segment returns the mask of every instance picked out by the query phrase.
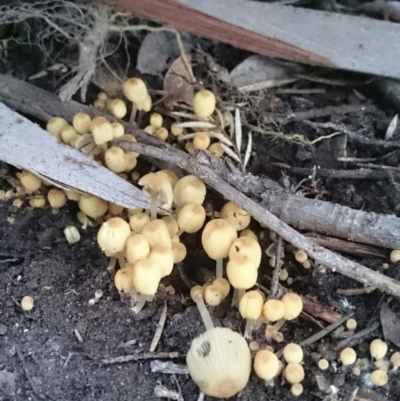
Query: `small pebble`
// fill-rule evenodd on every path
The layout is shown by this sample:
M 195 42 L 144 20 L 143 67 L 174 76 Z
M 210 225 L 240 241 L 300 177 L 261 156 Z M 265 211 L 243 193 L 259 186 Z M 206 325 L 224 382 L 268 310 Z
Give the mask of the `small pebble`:
M 8 329 L 6 325 L 0 324 L 0 335 L 2 335 L 2 336 L 7 334 Z

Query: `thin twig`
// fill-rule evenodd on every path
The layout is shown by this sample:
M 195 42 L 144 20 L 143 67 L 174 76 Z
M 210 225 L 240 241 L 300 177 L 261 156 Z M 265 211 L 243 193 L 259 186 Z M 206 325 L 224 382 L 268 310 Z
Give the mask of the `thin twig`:
M 369 336 L 374 332 L 380 327 L 380 322 L 378 321 L 369 327 L 362 330 L 358 332 L 352 336 L 339 342 L 336 347 L 337 349 L 341 349 L 349 346 L 353 346 L 361 342 L 365 341 L 365 337 Z
M 164 327 L 166 321 L 167 311 L 167 304 L 168 303 L 164 302 L 164 306 L 154 335 L 152 342 L 150 346 L 149 352 L 154 352 L 156 349 L 161 337 Z
M 183 358 L 184 356 L 178 352 L 173 352 L 169 353 L 165 352 L 154 353 L 148 352 L 150 353 L 134 354 L 112 358 L 102 359 L 101 363 L 106 364 L 124 363 L 124 362 L 144 360 L 159 359 L 174 359 Z
M 271 298 L 276 298 L 278 294 L 279 274 L 281 270 L 282 261 L 283 253 L 283 244 L 282 237 L 279 236 L 277 245 L 276 250 L 275 261 L 275 265 L 271 281 L 271 292 L 270 294 Z

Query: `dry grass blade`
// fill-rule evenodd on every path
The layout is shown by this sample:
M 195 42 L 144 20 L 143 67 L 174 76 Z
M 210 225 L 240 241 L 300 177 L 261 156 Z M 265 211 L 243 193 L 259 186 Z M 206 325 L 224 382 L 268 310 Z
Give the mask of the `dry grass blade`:
M 252 150 L 252 131 L 249 131 L 248 136 L 248 141 L 246 150 L 244 158 L 244 162 L 243 165 L 245 169 L 250 159 Z
M 220 144 L 226 154 L 236 161 L 241 164 L 241 161 L 237 154 L 230 148 L 223 143 Z
M 185 122 L 177 124 L 176 125 L 177 127 L 184 128 L 194 128 L 209 129 L 217 127 L 215 126 L 217 125 L 207 122 L 198 121 L 194 121 L 192 122 Z
M 398 114 L 396 114 L 391 121 L 387 129 L 385 136 L 385 140 L 389 140 L 392 138 L 395 131 L 397 127 L 398 121 Z
M 239 154 L 240 153 L 242 142 L 242 129 L 241 120 L 240 111 L 237 107 L 235 110 L 235 132 L 236 146 L 238 150 Z
M 149 352 L 154 352 L 156 349 L 161 337 L 164 327 L 166 321 L 167 311 L 167 305 L 165 301 L 164 305 L 159 321 L 157 325 L 157 328 L 154 335 L 152 342 L 150 346 Z

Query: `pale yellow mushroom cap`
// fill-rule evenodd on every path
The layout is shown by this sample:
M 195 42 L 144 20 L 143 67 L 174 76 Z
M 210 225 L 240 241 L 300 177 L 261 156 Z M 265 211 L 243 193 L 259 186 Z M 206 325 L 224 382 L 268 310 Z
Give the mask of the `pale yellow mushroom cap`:
M 220 304 L 223 299 L 223 293 L 220 287 L 216 286 L 215 285 L 214 287 L 212 283 L 211 284 L 204 286 L 203 287 L 203 295 L 205 303 L 211 306 L 216 306 Z
M 286 293 L 281 299 L 285 306 L 285 310 L 284 319 L 288 320 L 292 320 L 298 317 L 302 311 L 303 307 L 303 303 L 301 297 L 298 295 L 294 293 Z
M 159 283 L 161 279 L 161 270 L 159 265 L 153 260 L 148 258 L 137 261 L 133 268 L 133 286 L 139 293 L 150 296 L 155 294 L 157 291 Z
M 295 254 L 295 258 L 297 262 L 302 263 L 306 262 L 308 260 L 308 256 L 306 252 L 302 250 L 298 250 Z
M 196 135 L 193 139 L 193 145 L 195 149 L 204 150 L 208 148 L 210 144 L 210 139 L 209 135 L 205 132 L 200 132 L 196 134 Z
M 379 369 L 372 372 L 370 377 L 373 384 L 377 386 L 382 386 L 386 385 L 388 381 L 388 377 L 387 373 L 382 370 Z
M 283 318 L 285 313 L 285 306 L 282 301 L 274 299 L 270 299 L 265 302 L 265 303 L 263 307 L 263 314 L 264 316 L 267 320 L 272 322 L 277 321 Z
M 129 78 L 123 85 L 123 92 L 127 99 L 136 104 L 141 103 L 145 101 L 148 95 L 147 87 L 142 79 L 138 78 Z
M 159 127 L 161 128 L 157 128 L 154 135 L 159 139 L 163 141 L 166 141 L 168 137 L 168 130 L 164 127 Z
M 376 339 L 371 342 L 370 347 L 370 352 L 372 357 L 376 359 L 381 359 L 386 355 L 388 348 L 387 344 L 383 341 L 379 339 Z
M 60 117 L 53 117 L 48 120 L 46 127 L 46 130 L 52 135 L 59 139 L 60 139 L 60 136 L 62 129 L 69 125 L 67 121 L 64 119 Z
M 211 91 L 207 90 L 201 90 L 195 94 L 193 101 L 193 105 L 194 111 L 197 116 L 201 118 L 205 118 L 209 116 L 214 112 L 216 104 L 216 100 L 215 96 Z
M 125 256 L 129 263 L 134 264 L 139 260 L 144 259 L 148 257 L 150 253 L 150 246 L 146 238 L 141 234 L 135 234 L 129 236 L 126 242 L 125 247 Z
M 303 392 L 303 385 L 300 383 L 296 383 L 291 386 L 291 391 L 292 395 L 296 396 L 300 396 Z
M 239 303 L 239 311 L 242 317 L 246 319 L 250 319 L 257 320 L 261 315 L 263 311 L 264 298 L 262 294 L 256 290 L 252 290 L 254 291 L 249 291 L 244 294 L 241 299 Z
M 121 123 L 117 122 L 110 123 L 112 124 L 113 130 L 114 138 L 120 138 L 125 135 L 125 131 L 124 127 Z
M 62 189 L 54 188 L 48 192 L 47 197 L 48 200 L 51 207 L 56 209 L 60 208 L 66 204 L 67 200 L 66 194 L 65 193 Z
M 155 173 L 157 176 L 161 176 L 167 179 L 170 183 L 172 188 L 174 188 L 176 184 L 179 180 L 178 176 L 172 171 L 170 170 L 162 169 L 164 170 L 160 170 Z
M 151 249 L 149 256 L 149 260 L 150 259 L 157 263 L 161 272 L 161 276 L 162 278 L 168 275 L 172 272 L 174 264 L 174 254 L 171 248 L 166 246 L 157 245 Z
M 289 363 L 301 363 L 303 359 L 303 351 L 300 345 L 294 343 L 290 343 L 285 346 L 285 347 L 283 351 L 283 356 L 286 362 Z
M 262 251 L 258 241 L 251 237 L 247 236 L 242 236 L 235 240 L 232 244 L 229 251 L 229 258 L 234 258 L 238 254 L 245 256 L 253 260 L 258 269 L 259 265 L 260 266 L 262 254 Z
M 73 126 L 67 126 L 63 128 L 60 134 L 60 137 L 63 143 L 68 144 L 72 143 L 71 142 L 71 141 L 75 141 L 79 139 L 79 135 Z
M 230 289 L 230 284 L 228 280 L 224 278 L 220 277 L 218 278 L 216 278 L 212 283 L 212 285 L 218 287 L 222 292 L 223 299 L 224 299 L 229 295 Z
M 217 142 L 212 144 L 208 147 L 208 151 L 209 151 L 215 155 L 217 157 L 222 157 L 224 153 L 224 149 L 223 148 L 219 142 Z
M 131 215 L 130 218 L 129 223 L 133 234 L 136 234 L 140 233 L 142 229 L 147 223 L 151 221 L 151 220 L 150 216 L 142 212 L 141 212 Z
M 242 255 L 238 254 L 233 258 L 229 259 L 226 267 L 227 271 L 227 276 L 230 283 L 234 288 L 241 289 L 248 289 L 255 285 L 257 280 L 258 272 L 257 267 L 253 261 L 253 260 Z
M 227 202 L 223 207 L 220 214 L 220 218 L 227 220 L 238 232 L 246 228 L 250 224 L 251 216 L 243 209 L 232 202 Z
M 24 296 L 21 301 L 21 308 L 25 311 L 29 311 L 33 309 L 34 305 L 34 298 L 30 296 Z
M 320 370 L 325 370 L 329 368 L 329 364 L 328 360 L 324 359 L 320 359 L 318 362 L 318 366 Z
M 400 352 L 396 352 L 391 356 L 390 361 L 393 365 L 395 367 L 400 367 Z
M 179 263 L 183 261 L 185 259 L 187 252 L 185 245 L 181 243 L 173 243 L 172 245 L 172 249 L 174 256 L 174 263 Z
M 146 238 L 150 245 L 150 249 L 158 245 L 164 246 L 172 248 L 172 243 L 171 238 L 166 224 L 163 220 L 157 219 L 149 222 L 144 225 L 141 232 Z
M 137 107 L 138 110 L 141 111 L 147 112 L 151 110 L 152 104 L 152 100 L 149 94 L 148 93 L 144 101 L 140 103 L 136 103 Z
M 108 169 L 115 173 L 120 173 L 125 171 L 126 167 L 126 159 L 125 154 L 122 148 L 116 146 L 112 146 L 106 150 L 104 157 L 105 163 Z
M 305 375 L 302 365 L 295 363 L 289 363 L 286 367 L 284 372 L 285 378 L 289 383 L 294 384 L 299 383 L 304 379 Z
M 176 122 L 172 124 L 170 128 L 171 132 L 171 134 L 175 136 L 179 136 L 183 134 L 184 129 L 176 125 L 179 124 Z
M 93 136 L 94 142 L 95 140 L 96 145 L 100 146 L 113 139 L 114 135 L 113 127 L 107 119 L 103 117 L 95 117 L 91 122 L 90 130 Z
M 150 125 L 154 126 L 156 128 L 161 128 L 163 123 L 163 118 L 161 114 L 157 113 L 152 113 L 152 115 L 150 117 Z
M 26 170 L 21 171 L 23 172 L 16 174 L 19 179 L 22 185 L 25 189 L 26 193 L 30 194 L 37 190 L 41 187 L 42 181 L 41 179 L 32 173 Z
M 393 250 L 390 255 L 390 258 L 391 262 L 395 263 L 399 261 L 400 261 L 400 250 Z
M 80 112 L 74 115 L 72 124 L 76 131 L 80 134 L 85 134 L 90 132 L 91 122 L 91 118 L 88 114 Z
M 114 283 L 118 291 L 128 293 L 133 289 L 133 265 L 127 264 L 126 267 L 117 271 L 114 278 Z
M 257 241 L 258 241 L 258 239 L 257 235 L 253 231 L 249 229 L 244 229 L 246 230 L 241 231 L 239 235 L 241 237 L 250 237 Z
M 357 357 L 357 355 L 354 349 L 349 347 L 348 347 L 344 349 L 343 349 L 340 354 L 340 358 L 339 358 L 343 365 L 346 366 L 352 365 L 356 361 Z
M 348 330 L 355 330 L 357 326 L 357 322 L 356 320 L 351 318 L 346 321 L 346 326 Z
M 143 191 L 150 195 L 150 191 L 156 192 L 158 197 L 157 200 L 161 207 L 168 209 L 170 209 L 172 205 L 173 199 L 173 190 L 169 180 L 162 176 L 154 173 L 148 173 L 140 178 L 138 184 L 143 187 Z
M 117 217 L 113 217 L 102 224 L 102 225 L 97 235 L 97 241 L 101 249 L 107 256 L 111 256 L 123 251 L 125 247 L 127 240 L 131 233 L 129 224 L 121 218 Z
M 279 368 L 279 361 L 276 355 L 272 352 L 268 350 L 261 350 L 256 353 L 253 364 L 254 369 L 257 376 L 264 380 L 270 380 L 274 378 L 278 374 Z
M 241 335 L 227 328 L 221 328 L 217 327 L 207 331 L 194 339 L 187 354 L 186 361 L 191 378 L 199 387 L 201 392 L 209 396 L 220 398 L 228 398 L 233 396 L 247 385 L 251 371 L 251 355 L 247 343 Z
M 203 204 L 206 194 L 206 188 L 204 183 L 200 179 L 193 175 L 188 175 L 180 179 L 179 179 L 174 188 L 173 194 L 174 202 L 178 207 L 182 206 L 187 203 L 192 203 Z
M 108 206 L 107 201 L 93 195 L 82 194 L 79 200 L 79 208 L 88 216 L 92 218 L 97 218 L 103 215 L 107 212 Z
M 203 206 L 195 203 L 187 203 L 179 210 L 177 218 L 178 225 L 181 230 L 187 233 L 194 233 L 200 230 L 205 222 L 206 214 L 205 210 Z
M 127 113 L 127 108 L 125 102 L 121 99 L 117 99 L 110 100 L 107 105 L 108 109 L 112 115 L 119 119 L 120 119 L 124 118 Z
M 169 232 L 171 236 L 171 238 L 177 234 L 179 230 L 178 222 L 177 221 L 174 217 L 170 216 L 164 216 L 162 219 L 166 224 Z
M 215 219 L 208 222 L 204 228 L 202 234 L 202 244 L 207 254 L 211 259 L 215 260 L 219 260 L 225 258 L 229 255 L 229 251 L 230 247 L 233 242 L 237 237 L 237 233 L 235 229 L 225 220 L 221 219 Z

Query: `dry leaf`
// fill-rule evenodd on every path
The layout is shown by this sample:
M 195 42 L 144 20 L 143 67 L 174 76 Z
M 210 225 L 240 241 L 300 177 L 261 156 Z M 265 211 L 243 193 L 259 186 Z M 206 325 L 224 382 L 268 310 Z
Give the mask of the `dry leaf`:
M 174 103 L 181 102 L 192 105 L 194 94 L 194 89 L 191 78 L 194 73 L 189 72 L 182 57 L 178 57 L 173 63 L 165 76 L 164 85 L 164 90 L 168 94 L 164 100 L 164 104 L 167 109 L 172 109 Z M 186 57 L 191 69 L 191 58 L 187 55 Z
M 382 326 L 384 336 L 385 340 L 388 340 L 394 343 L 398 347 L 400 347 L 400 319 L 387 305 L 382 305 L 380 313 L 380 318 Z

